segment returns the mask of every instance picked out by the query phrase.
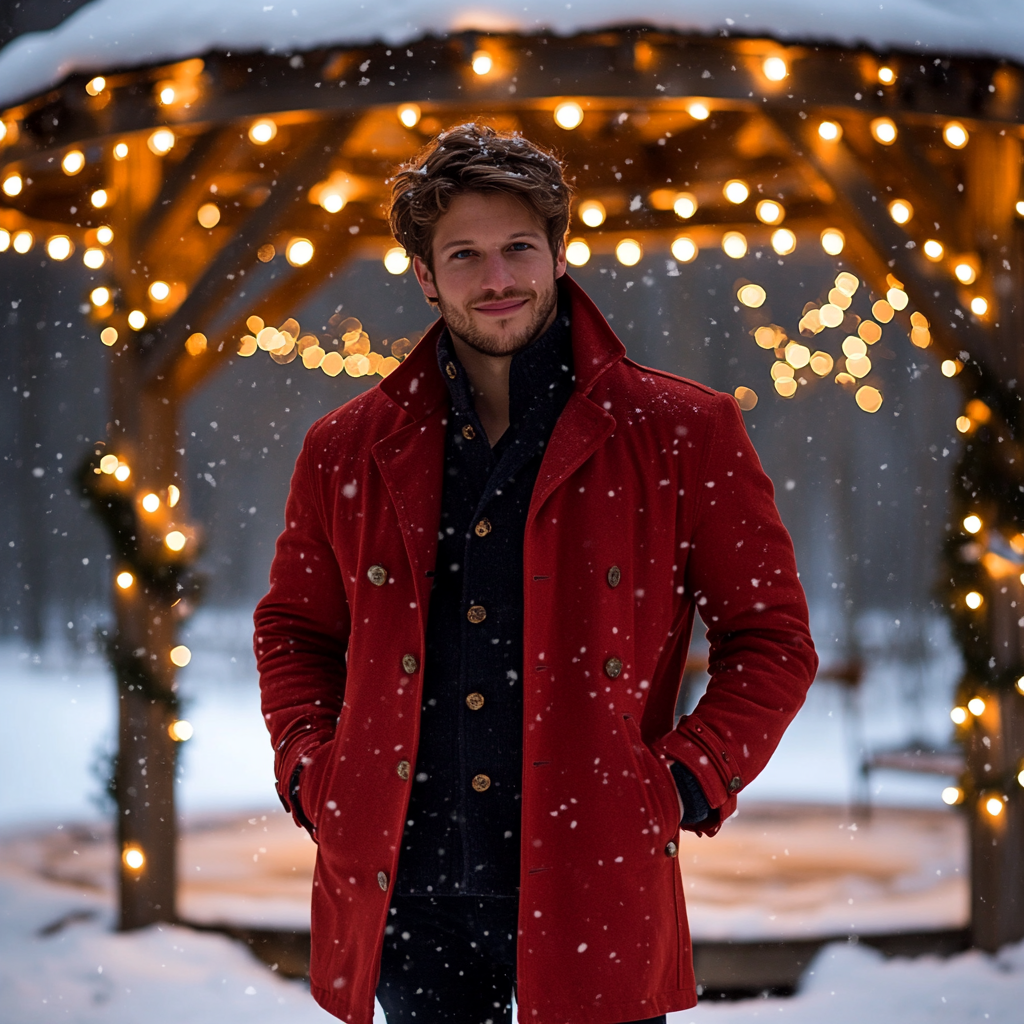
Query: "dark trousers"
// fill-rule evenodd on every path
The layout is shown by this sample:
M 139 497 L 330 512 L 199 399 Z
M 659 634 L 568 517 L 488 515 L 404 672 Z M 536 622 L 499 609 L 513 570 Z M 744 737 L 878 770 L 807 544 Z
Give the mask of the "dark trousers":
M 389 1024 L 512 1024 L 512 996 L 515 984 L 518 900 L 514 897 L 432 896 L 396 896 L 392 899 L 385 936 L 377 995 Z M 665 1024 L 665 1015 L 643 1021 L 626 1024 Z

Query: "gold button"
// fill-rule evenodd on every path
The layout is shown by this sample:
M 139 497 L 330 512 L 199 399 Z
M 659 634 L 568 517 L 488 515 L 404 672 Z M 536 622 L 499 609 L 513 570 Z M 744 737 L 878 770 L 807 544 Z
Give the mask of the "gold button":
M 673 841 L 669 841 L 665 847 L 665 855 L 671 858 L 675 857 L 678 851 L 677 844 Z
M 470 622 L 476 624 L 485 620 L 486 616 L 486 609 L 481 605 L 472 605 L 467 612 L 467 617 Z
M 487 517 L 483 518 L 475 525 L 474 530 L 476 536 L 483 537 L 489 534 L 492 529 L 492 524 Z
M 465 424 L 461 430 L 462 436 L 467 440 L 472 440 L 475 438 L 476 434 L 475 430 L 471 424 Z
M 383 891 L 387 891 L 388 885 L 388 875 L 383 871 L 379 871 L 377 874 L 377 879 L 379 886 Z
M 367 571 L 367 577 L 373 585 L 379 587 L 384 585 L 388 579 L 388 571 L 383 565 L 375 564 L 370 567 Z
M 402 667 L 406 674 L 410 675 L 416 672 L 418 668 L 418 662 L 415 656 L 407 654 L 402 657 Z
M 604 667 L 604 671 L 609 678 L 614 679 L 622 673 L 623 663 L 618 657 L 612 657 L 606 660 Z
M 734 776 L 730 781 L 728 785 L 728 792 L 731 794 L 736 793 L 742 786 L 742 779 L 738 776 Z
M 410 774 L 410 763 L 405 760 L 401 760 L 395 768 L 400 779 L 404 781 L 408 781 Z
M 621 571 L 617 565 L 613 565 L 608 569 L 607 576 L 607 581 L 609 586 L 613 588 L 617 587 L 621 580 Z
M 453 362 L 449 361 L 446 366 L 446 372 L 450 379 L 454 379 L 457 375 L 457 370 L 455 365 Z
M 484 792 L 491 786 L 491 779 L 485 774 L 478 774 L 472 778 L 472 788 L 478 792 Z
M 485 700 L 482 694 L 476 692 L 468 694 L 465 700 L 467 706 L 472 710 L 476 711 L 483 707 Z

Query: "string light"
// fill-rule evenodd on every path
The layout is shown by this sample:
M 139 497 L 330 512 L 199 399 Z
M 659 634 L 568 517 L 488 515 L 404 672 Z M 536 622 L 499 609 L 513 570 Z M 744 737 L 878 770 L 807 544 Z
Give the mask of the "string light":
M 723 235 L 722 244 L 723 251 L 731 258 L 738 259 L 743 257 L 747 251 L 747 239 L 740 231 L 728 231 Z
M 588 262 L 591 256 L 591 251 L 589 246 L 583 239 L 573 239 L 568 244 L 566 248 L 566 258 L 568 263 L 573 266 L 583 266 Z
M 783 256 L 791 254 L 795 250 L 797 242 L 795 234 L 791 230 L 784 228 L 780 228 L 772 233 L 771 238 L 771 244 L 773 249 L 778 255 Z
M 169 128 L 160 128 L 151 133 L 147 140 L 147 146 L 155 155 L 164 155 L 170 151 L 175 144 L 175 135 Z
M 615 250 L 615 254 L 618 261 L 625 266 L 634 266 L 640 261 L 643 255 L 643 251 L 641 243 L 634 239 L 626 238 L 619 241 Z
M 107 206 L 110 200 L 110 193 L 105 189 L 97 189 L 90 194 L 90 202 L 93 207 L 99 209 Z
M 776 56 L 770 56 L 763 61 L 762 70 L 766 78 L 770 81 L 775 82 L 779 82 L 783 80 L 787 77 L 789 70 L 786 61 L 780 57 Z
M 110 289 L 104 286 L 100 286 L 93 289 L 90 293 L 90 300 L 93 305 L 97 307 L 105 306 L 111 300 L 111 294 Z
M 680 235 L 675 238 L 671 244 L 671 252 L 673 257 L 678 261 L 682 263 L 689 263 L 696 259 L 699 252 L 699 248 L 693 239 L 686 235 Z
M 962 525 L 965 531 L 973 535 L 978 533 L 981 529 L 983 525 L 982 520 L 975 514 L 970 514 L 964 518 Z
M 398 119 L 403 126 L 410 129 L 417 125 L 421 117 L 421 109 L 416 103 L 407 103 L 399 106 L 397 112 Z
M 149 296 L 153 301 L 158 302 L 166 301 L 170 294 L 170 286 L 164 281 L 158 280 L 152 282 L 148 289 Z
M 69 258 L 73 251 L 73 245 L 69 237 L 65 235 L 54 235 L 49 238 L 46 243 L 46 251 L 48 256 L 55 261 L 63 261 Z
M 177 552 L 181 551 L 185 546 L 187 539 L 183 533 L 177 530 L 172 530 L 166 534 L 164 541 L 165 545 L 172 551 Z
M 956 360 L 943 360 L 940 367 L 942 374 L 949 378 L 956 376 L 962 368 L 961 364 Z
M 965 127 L 959 121 L 950 121 L 943 127 L 943 138 L 948 147 L 955 149 L 961 149 L 965 147 L 969 140 L 969 135 Z
M 955 420 L 955 425 L 958 432 L 966 434 L 972 428 L 972 422 L 969 417 L 961 415 Z
M 118 573 L 115 579 L 117 585 L 120 589 L 125 590 L 130 589 L 133 585 L 135 580 L 133 574 L 127 571 L 123 571 Z
M 984 712 L 986 707 L 985 701 L 980 697 L 976 696 L 967 702 L 967 707 L 971 714 L 979 718 Z
M 411 261 L 405 249 L 399 245 L 388 249 L 384 255 L 383 262 L 386 269 L 391 275 L 399 275 L 404 274 L 409 267 Z
M 756 284 L 749 283 L 741 286 L 737 292 L 737 298 L 740 303 L 750 308 L 759 308 L 766 301 L 766 293 L 764 288 Z
M 750 191 L 747 183 L 739 179 L 732 179 L 726 183 L 723 189 L 723 193 L 728 201 L 734 204 L 741 204 L 747 200 Z
M 176 98 L 176 93 L 175 88 L 171 85 L 165 85 L 159 89 L 158 96 L 159 102 L 163 105 L 168 106 L 173 104 Z
M 173 508 L 177 505 L 180 498 L 180 489 L 174 484 L 168 486 L 168 506 Z
M 186 339 L 185 347 L 190 356 L 197 357 L 207 350 L 208 338 L 200 332 L 195 332 Z
M 178 645 L 171 649 L 169 653 L 169 658 L 174 665 L 180 668 L 186 667 L 190 663 L 192 655 L 190 649 L 184 645 Z
M 9 197 L 15 197 L 22 192 L 24 183 L 22 178 L 17 172 L 9 175 L 3 180 L 2 187 L 3 192 Z
M 888 209 L 891 217 L 896 223 L 902 225 L 908 223 L 913 216 L 913 207 L 908 201 L 901 199 L 896 199 L 889 203 Z
M 686 220 L 691 218 L 696 212 L 698 208 L 698 202 L 696 198 L 693 194 L 686 192 L 678 194 L 675 199 L 672 207 L 675 214 L 681 219 Z
M 870 128 L 872 135 L 876 141 L 883 145 L 891 145 L 895 142 L 898 132 L 896 125 L 889 117 L 880 117 L 871 121 Z
M 944 254 L 944 247 L 938 240 L 930 239 L 925 241 L 922 248 L 925 255 L 930 261 L 935 262 L 941 260 Z
M 93 270 L 101 268 L 104 264 L 106 259 L 106 255 L 103 249 L 95 247 L 91 247 L 86 249 L 83 255 L 83 262 L 86 267 Z
M 978 591 L 969 591 L 965 598 L 965 602 L 968 607 L 973 610 L 980 608 L 983 602 L 983 597 Z
M 868 385 L 864 385 L 858 389 L 855 395 L 855 399 L 856 403 L 861 410 L 870 413 L 876 413 L 881 406 L 883 401 L 881 393 L 875 388 Z
M 119 464 L 119 459 L 114 454 L 106 454 L 100 460 L 99 467 L 102 473 L 109 475 L 114 473 Z
M 172 739 L 177 742 L 185 742 L 192 738 L 194 734 L 194 729 L 191 723 L 183 719 L 177 719 L 171 723 L 168 729 L 169 734 Z
M 988 312 L 989 304 L 987 300 L 979 295 L 971 299 L 970 308 L 973 313 L 978 316 L 983 316 Z
M 299 267 L 303 266 L 309 263 L 314 255 L 314 247 L 311 241 L 305 238 L 297 237 L 291 239 L 288 243 L 286 249 L 286 259 L 292 266 Z
M 758 397 L 756 393 L 753 389 L 743 386 L 739 386 L 734 391 L 734 396 L 741 410 L 746 411 L 750 411 L 757 405 Z
M 0 228 L 0 252 L 7 251 L 11 243 L 11 235 L 6 229 Z
M 1017 680 L 1015 684 L 1016 689 L 1020 694 L 1024 695 L 1024 676 L 1020 676 Z
M 160 505 L 160 500 L 157 494 L 149 491 L 141 500 L 141 504 L 144 510 L 149 513 L 155 513 Z
M 265 145 L 277 136 L 277 125 L 272 119 L 266 118 L 258 120 L 251 125 L 248 132 L 248 137 L 254 144 L 261 145 Z
M 86 92 L 91 96 L 98 96 L 106 89 L 106 79 L 101 76 L 97 76 L 86 83 L 85 88 Z
M 145 863 L 145 857 L 143 852 L 138 846 L 132 845 L 127 845 L 122 852 L 122 860 L 125 866 L 131 870 L 136 872 L 141 871 Z
M 818 127 L 818 134 L 821 139 L 828 142 L 834 142 L 840 140 L 842 133 L 842 127 L 836 122 L 827 120 L 820 123 Z
M 941 793 L 941 798 L 944 803 L 950 806 L 954 806 L 960 804 L 963 799 L 963 791 L 958 787 L 950 786 L 944 788 Z
M 984 808 L 989 815 L 994 818 L 998 817 L 1003 813 L 1004 807 L 1004 803 L 1001 797 L 992 795 L 984 799 Z
M 1018 216 L 1024 218 L 1024 200 L 1018 200 L 1015 205 L 1015 210 Z
M 116 480 L 123 483 L 128 479 L 131 473 L 130 467 L 126 463 L 120 462 L 114 471 L 113 474 Z
M 834 366 L 834 361 L 832 357 L 829 353 L 820 350 L 813 353 L 809 361 L 809 365 L 812 371 L 819 377 L 823 377 L 829 374 L 832 370 Z
M 17 253 L 24 254 L 31 250 L 35 241 L 33 233 L 26 229 L 17 231 L 13 236 L 12 246 Z
M 877 79 L 881 84 L 890 85 L 894 83 L 896 78 L 895 70 L 888 66 L 881 66 L 877 72 Z
M 217 225 L 221 218 L 221 213 L 219 207 L 213 202 L 201 205 L 197 212 L 197 219 L 199 224 L 204 228 L 211 229 Z
M 763 223 L 770 225 L 776 225 L 781 223 L 784 219 L 785 215 L 785 211 L 781 204 L 773 200 L 765 199 L 758 202 L 755 211 L 757 218 Z
M 972 262 L 965 259 L 962 259 L 954 265 L 954 274 L 959 282 L 964 285 L 970 285 L 976 280 L 977 274 L 977 270 L 975 266 Z
M 493 58 L 487 51 L 479 50 L 472 55 L 471 65 L 473 72 L 479 76 L 484 76 L 490 73 L 493 67 Z
M 105 225 L 98 228 L 96 233 L 97 241 L 102 245 L 109 245 L 113 238 L 113 229 Z
M 603 224 L 606 218 L 606 210 L 603 204 L 594 198 L 581 203 L 578 210 L 580 218 L 585 225 L 592 228 L 596 228 Z
M 103 344 L 108 347 L 112 346 L 118 341 L 118 333 L 116 329 L 108 326 L 100 332 L 100 339 Z
M 127 319 L 129 326 L 136 331 L 140 331 L 145 327 L 147 320 L 145 313 L 137 308 L 129 312 Z
M 123 142 L 119 142 L 113 146 L 113 153 L 115 160 L 122 161 L 128 156 L 129 149 L 127 143 Z
M 833 228 L 828 228 L 821 232 L 820 240 L 823 250 L 828 254 L 834 256 L 838 255 L 843 251 L 845 244 L 845 236 L 840 230 Z
M 706 120 L 710 115 L 710 110 L 703 102 L 693 102 L 687 108 L 687 112 L 692 119 L 700 121 Z
M 950 717 L 953 723 L 957 725 L 961 725 L 965 724 L 968 718 L 968 712 L 965 706 L 956 706 L 950 710 Z
M 555 107 L 554 114 L 554 119 L 557 125 L 566 130 L 573 130 L 582 123 L 584 116 L 583 108 L 575 101 L 566 101 Z
M 792 340 L 785 348 L 785 360 L 789 365 L 795 369 L 800 369 L 808 365 L 811 357 L 810 348 Z
M 62 158 L 61 166 L 64 173 L 69 176 L 73 176 L 79 173 L 85 165 L 85 158 L 83 153 L 78 150 L 71 150 Z

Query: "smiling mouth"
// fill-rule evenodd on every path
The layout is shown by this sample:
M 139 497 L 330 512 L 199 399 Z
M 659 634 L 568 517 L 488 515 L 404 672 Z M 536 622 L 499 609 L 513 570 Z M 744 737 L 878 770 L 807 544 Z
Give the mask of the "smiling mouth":
M 493 304 L 475 306 L 474 310 L 485 315 L 497 317 L 506 316 L 516 312 L 526 305 L 528 300 L 526 298 L 507 299 Z

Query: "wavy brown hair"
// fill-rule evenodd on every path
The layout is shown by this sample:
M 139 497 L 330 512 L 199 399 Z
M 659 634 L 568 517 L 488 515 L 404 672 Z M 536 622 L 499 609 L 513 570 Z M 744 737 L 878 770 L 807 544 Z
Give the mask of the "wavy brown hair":
M 553 254 L 567 233 L 573 187 L 565 178 L 563 164 L 555 154 L 517 134 L 499 131 L 487 125 L 468 123 L 448 129 L 429 142 L 412 160 L 400 167 L 391 181 L 392 188 L 388 219 L 396 241 L 403 246 L 409 256 L 419 256 L 433 272 L 432 243 L 435 226 L 457 196 L 468 193 L 500 193 L 513 196 L 533 211 L 545 225 Z

